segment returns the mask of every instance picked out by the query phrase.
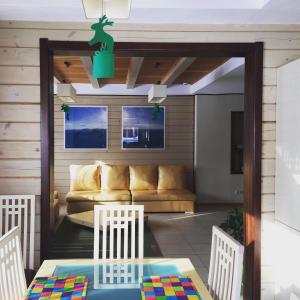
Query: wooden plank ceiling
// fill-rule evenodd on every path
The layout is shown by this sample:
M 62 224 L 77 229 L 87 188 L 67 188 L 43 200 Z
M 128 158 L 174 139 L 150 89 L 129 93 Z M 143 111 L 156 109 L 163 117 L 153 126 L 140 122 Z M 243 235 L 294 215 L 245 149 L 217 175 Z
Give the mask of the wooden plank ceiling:
M 214 58 L 158 57 L 134 57 L 115 57 L 115 74 L 114 78 L 108 79 L 102 79 L 97 82 L 91 80 L 90 58 L 77 56 L 54 56 L 54 72 L 55 76 L 60 82 L 71 83 L 92 83 L 94 87 L 101 87 L 101 84 L 127 84 L 127 88 L 133 88 L 137 84 L 165 84 L 169 85 L 176 84 L 193 84 L 199 80 L 229 59 L 230 58 Z

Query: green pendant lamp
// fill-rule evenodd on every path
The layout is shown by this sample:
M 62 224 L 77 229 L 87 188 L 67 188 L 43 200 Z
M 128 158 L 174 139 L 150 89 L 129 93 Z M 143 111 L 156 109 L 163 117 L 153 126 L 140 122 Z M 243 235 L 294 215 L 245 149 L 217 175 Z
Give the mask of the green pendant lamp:
M 114 42 L 113 37 L 104 31 L 104 26 L 112 26 L 113 22 L 107 19 L 106 15 L 105 15 L 99 19 L 99 22 L 92 25 L 91 27 L 95 32 L 94 37 L 89 41 L 89 45 L 92 46 L 98 43 L 101 43 L 101 47 L 100 50 L 95 52 L 93 58 L 93 78 L 97 79 L 98 78 L 114 78 Z

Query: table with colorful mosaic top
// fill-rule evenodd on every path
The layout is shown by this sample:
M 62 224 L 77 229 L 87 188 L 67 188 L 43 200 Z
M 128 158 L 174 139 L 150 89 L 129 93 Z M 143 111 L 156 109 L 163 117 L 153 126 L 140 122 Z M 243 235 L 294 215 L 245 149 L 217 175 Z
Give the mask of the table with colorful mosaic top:
M 45 260 L 38 271 L 35 277 L 62 276 L 84 276 L 88 279 L 87 300 L 104 300 L 108 299 L 113 300 L 139 300 L 143 299 L 168 300 L 178 299 L 193 300 L 213 300 L 205 285 L 195 270 L 190 260 L 186 258 L 146 258 L 141 260 L 136 259 L 132 260 L 107 260 L 79 259 Z M 160 294 L 153 298 L 145 298 L 143 292 L 142 279 L 147 280 L 158 280 L 158 278 L 167 281 L 172 281 L 165 284 L 169 287 L 163 291 L 160 289 L 156 289 Z M 102 272 L 109 273 L 108 265 L 113 265 L 113 273 L 119 274 L 122 278 L 111 282 L 102 280 Z M 135 273 L 135 284 L 131 284 L 124 276 L 127 271 L 130 276 Z M 177 296 L 173 294 L 177 289 Z M 169 288 L 173 286 L 173 291 Z M 98 281 L 100 277 L 101 282 Z

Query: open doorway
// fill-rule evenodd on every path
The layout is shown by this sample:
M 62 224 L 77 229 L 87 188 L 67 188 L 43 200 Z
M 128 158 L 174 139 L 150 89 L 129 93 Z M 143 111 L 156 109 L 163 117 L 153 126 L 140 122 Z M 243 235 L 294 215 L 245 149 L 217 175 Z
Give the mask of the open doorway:
M 244 243 L 246 247 L 245 270 L 245 282 L 244 293 L 245 299 L 260 299 L 260 293 L 260 181 L 261 137 L 261 111 L 262 77 L 262 43 L 248 44 L 159 44 L 116 43 L 116 55 L 122 57 L 148 57 L 201 58 L 214 59 L 238 57 L 245 57 L 244 134 L 243 170 L 244 180 L 244 202 L 243 206 L 244 218 Z M 51 256 L 49 244 L 53 237 L 51 223 L 54 217 L 51 206 L 54 202 L 54 195 L 55 185 L 54 178 L 55 170 L 54 161 L 55 157 L 54 148 L 54 102 L 53 91 L 54 59 L 56 55 L 79 56 L 84 56 L 93 50 L 84 42 L 58 42 L 41 39 L 41 114 L 42 164 L 42 231 L 41 238 L 42 260 Z

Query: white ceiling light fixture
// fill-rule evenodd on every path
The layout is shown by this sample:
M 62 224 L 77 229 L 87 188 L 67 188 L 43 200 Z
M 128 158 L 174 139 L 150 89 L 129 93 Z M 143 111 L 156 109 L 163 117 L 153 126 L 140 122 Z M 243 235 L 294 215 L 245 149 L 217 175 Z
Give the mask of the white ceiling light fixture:
M 158 104 L 163 102 L 167 97 L 167 85 L 152 85 L 148 93 L 148 103 L 158 103 Z
M 76 91 L 72 84 L 61 83 L 57 83 L 57 97 L 64 103 L 74 103 L 76 100 Z
M 129 18 L 130 11 L 131 5 L 131 0 L 82 0 L 83 5 L 85 13 L 87 19 L 94 19 L 99 18 L 105 15 L 109 18 L 118 19 L 124 19 Z

